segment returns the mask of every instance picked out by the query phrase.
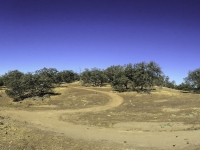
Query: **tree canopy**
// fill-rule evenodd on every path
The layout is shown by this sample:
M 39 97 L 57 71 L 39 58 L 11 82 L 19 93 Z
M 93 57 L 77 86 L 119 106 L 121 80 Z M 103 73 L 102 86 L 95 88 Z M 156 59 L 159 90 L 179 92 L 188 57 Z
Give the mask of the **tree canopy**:
M 105 83 L 107 80 L 107 76 L 106 78 L 105 71 L 103 70 L 101 70 L 97 68 L 92 68 L 91 70 L 87 69 L 86 69 L 81 73 L 80 77 L 83 82 L 83 84 L 89 84 L 95 86 L 102 86 L 104 82 Z
M 57 69 L 53 68 L 43 68 L 32 73 L 28 72 L 29 73 L 23 73 L 17 70 L 11 71 L 10 71 L 1 77 L 1 79 L 3 83 L 7 88 L 7 90 L 5 91 L 7 95 L 15 100 L 21 100 L 27 97 L 40 96 L 45 95 L 43 94 L 51 93 L 53 88 L 61 82 L 72 82 L 79 79 L 78 74 L 75 73 L 71 71 L 67 71 L 58 72 Z
M 95 86 L 100 86 L 105 82 L 106 82 L 110 83 L 112 87 L 116 90 L 121 92 L 129 90 L 143 90 L 147 88 L 151 89 L 151 88 L 155 83 L 156 79 L 158 81 L 162 75 L 163 74 L 161 69 L 157 63 L 156 65 L 156 63 L 152 61 L 148 63 L 143 62 L 135 64 L 128 64 L 123 66 L 117 65 L 119 66 L 111 66 L 106 69 L 107 70 L 101 70 L 96 68 L 90 69 L 92 70 L 86 69 L 81 74 L 81 79 L 86 85 L 86 83 L 91 84 Z
M 15 100 L 21 100 L 27 97 L 37 96 L 41 96 L 45 94 L 53 91 L 52 89 L 56 86 L 58 86 L 62 83 L 69 83 L 80 80 L 83 82 L 83 85 L 102 86 L 106 83 L 108 83 L 112 86 L 114 90 L 121 92 L 126 91 L 151 91 L 155 85 L 160 86 L 182 90 L 189 90 L 200 91 L 200 68 L 193 71 L 189 71 L 188 76 L 184 80 L 186 81 L 177 86 L 174 80 L 170 81 L 168 76 L 165 76 L 161 68 L 158 64 L 153 61 L 148 62 L 150 63 L 143 62 L 132 64 L 130 63 L 123 66 L 119 65 L 115 66 L 113 65 L 105 69 L 106 70 L 96 68 L 86 69 L 80 74 L 76 73 L 71 70 L 67 70 L 59 71 L 54 68 L 43 68 L 34 72 L 23 73 L 17 70 L 10 71 L 6 73 L 2 76 L 0 76 L 0 86 L 6 86 L 6 94 Z
M 3 86 L 4 85 L 3 78 L 4 77 L 0 76 L 0 86 Z
M 192 90 L 198 91 L 199 93 L 200 89 L 200 68 L 197 69 L 193 71 L 189 71 L 188 75 L 185 79 L 184 77 L 185 82 L 191 86 Z

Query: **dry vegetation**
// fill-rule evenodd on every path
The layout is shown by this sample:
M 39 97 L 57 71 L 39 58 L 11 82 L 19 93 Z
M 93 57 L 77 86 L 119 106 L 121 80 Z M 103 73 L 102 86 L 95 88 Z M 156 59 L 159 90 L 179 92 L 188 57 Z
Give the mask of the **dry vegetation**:
M 62 114 L 59 119 L 63 121 L 71 122 L 78 125 L 95 126 L 101 128 L 110 128 L 118 130 L 132 131 L 155 132 L 193 131 L 200 130 L 200 94 L 183 93 L 183 92 L 166 88 L 155 88 L 157 89 L 150 94 L 140 94 L 135 92 L 115 93 L 123 97 L 123 102 L 120 106 L 105 111 L 67 114 Z M 89 141 L 82 139 L 75 139 L 64 134 L 50 131 L 45 131 L 35 126 L 28 122 L 24 122 L 17 120 L 13 120 L 9 115 L 2 115 L 3 110 L 24 110 L 28 111 L 55 110 L 80 109 L 98 106 L 102 106 L 109 102 L 109 97 L 99 92 L 95 92 L 91 91 L 72 88 L 73 87 L 77 87 L 80 85 L 76 84 L 68 84 L 55 89 L 55 92 L 60 94 L 41 100 L 42 99 L 29 99 L 19 102 L 12 102 L 12 100 L 5 95 L 4 90 L 1 90 L 0 95 L 0 134 L 1 138 L 0 145 L 0 149 L 22 150 L 22 149 L 31 150 L 42 149 L 46 150 L 52 149 L 54 150 L 75 149 L 131 149 L 131 146 L 117 143 L 110 143 L 106 141 Z M 91 89 L 98 91 L 115 92 L 108 86 L 103 87 L 95 87 Z M 197 149 L 200 147 L 198 146 L 191 145 L 190 149 Z M 141 147 L 135 147 L 138 149 L 144 149 Z
M 135 92 L 119 93 L 119 95 L 123 97 L 124 101 L 119 107 L 109 110 L 103 112 L 91 113 L 84 113 L 86 114 L 79 113 L 72 115 L 62 115 L 61 119 L 66 121 L 70 121 L 77 124 L 93 125 L 105 127 L 113 127 L 116 123 L 127 122 L 155 122 L 161 126 L 161 131 L 165 130 L 164 126 L 162 129 L 162 124 L 166 124 L 166 126 L 172 126 L 171 130 L 196 130 L 200 129 L 200 94 L 182 93 L 182 92 L 166 88 L 162 88 L 160 91 L 159 88 L 151 94 L 140 94 Z M 181 124 L 190 124 L 192 127 L 184 126 L 187 128 L 181 129 L 173 128 L 178 121 Z M 152 128 L 149 128 L 148 131 L 152 131 Z M 108 90 L 111 92 L 111 89 Z
M 123 149 L 123 147 L 119 145 L 118 148 L 114 147 L 110 144 L 106 143 L 102 141 L 101 143 L 93 141 L 87 141 L 78 139 L 74 139 L 65 135 L 61 133 L 61 134 L 54 132 L 45 131 L 34 127 L 30 124 L 26 122 L 21 122 L 16 120 L 12 120 L 12 119 L 6 116 L 4 117 L 0 116 L 0 138 L 1 136 L 0 145 L 0 150 L 86 150 L 99 149 L 100 147 L 104 150 L 108 150 Z
M 60 109 L 74 109 L 87 108 L 92 107 L 97 105 L 99 106 L 106 105 L 106 103 L 110 100 L 107 96 L 100 93 L 84 90 L 73 89 L 67 86 L 63 85 L 59 87 L 54 89 L 55 95 L 50 95 L 52 96 L 44 98 L 42 97 L 37 97 L 24 99 L 23 101 L 16 102 L 12 102 L 12 99 L 8 98 L 2 89 L 1 106 L 6 107 L 18 109 L 24 109 L 28 111 L 36 110 L 53 109 L 59 110 Z M 72 86 L 73 88 L 73 83 Z

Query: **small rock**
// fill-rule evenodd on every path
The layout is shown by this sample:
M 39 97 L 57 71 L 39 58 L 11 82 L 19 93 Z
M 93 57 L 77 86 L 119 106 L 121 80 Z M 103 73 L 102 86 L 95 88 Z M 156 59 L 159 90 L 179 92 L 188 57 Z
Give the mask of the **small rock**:
M 127 143 L 125 140 L 124 143 Z
M 7 134 L 7 131 L 4 133 Z
M 175 144 L 172 146 L 175 147 Z

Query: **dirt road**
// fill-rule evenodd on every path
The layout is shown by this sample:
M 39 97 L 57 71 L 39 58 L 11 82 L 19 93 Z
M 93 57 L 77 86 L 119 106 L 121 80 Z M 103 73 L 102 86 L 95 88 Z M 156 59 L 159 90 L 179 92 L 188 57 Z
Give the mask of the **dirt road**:
M 109 96 L 110 100 L 105 106 L 97 106 L 90 108 L 70 110 L 54 110 L 34 111 L 12 110 L 6 110 L 1 113 L 5 115 L 9 115 L 13 119 L 21 121 L 25 121 L 29 123 L 33 126 L 39 128 L 43 130 L 51 131 L 59 133 L 63 133 L 63 135 L 71 137 L 77 139 L 83 139 L 93 141 L 102 141 L 112 143 L 119 143 L 123 145 L 128 145 L 134 149 L 146 148 L 149 149 L 191 149 L 196 147 L 200 145 L 200 130 L 194 131 L 188 131 L 166 132 L 153 132 L 131 131 L 127 131 L 124 127 L 118 128 L 102 128 L 93 126 L 75 125 L 71 123 L 67 122 L 60 121 L 59 118 L 62 114 L 93 112 L 108 110 L 118 106 L 123 102 L 123 98 L 114 93 L 109 92 L 97 91 L 90 89 L 86 89 L 95 92 L 100 92 Z M 82 89 L 81 87 L 77 89 Z M 138 122 L 138 124 L 143 124 Z

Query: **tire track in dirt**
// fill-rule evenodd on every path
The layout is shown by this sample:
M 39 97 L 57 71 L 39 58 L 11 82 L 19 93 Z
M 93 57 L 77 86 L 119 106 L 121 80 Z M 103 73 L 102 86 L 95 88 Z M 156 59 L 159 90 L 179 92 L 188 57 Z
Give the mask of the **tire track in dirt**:
M 94 89 L 89 89 L 78 87 L 72 87 L 74 88 L 84 90 L 93 91 L 95 92 L 104 94 L 108 96 L 109 97 L 109 101 L 106 105 L 102 106 L 98 106 L 86 108 L 81 109 L 67 110 L 59 110 L 59 113 L 63 114 L 64 113 L 71 113 L 84 112 L 82 113 L 89 112 L 94 112 L 103 111 L 114 108 L 122 104 L 123 100 L 123 98 L 116 94 L 102 91 L 92 90 Z
M 60 121 L 59 118 L 60 115 L 65 114 L 75 113 L 79 112 L 79 113 L 103 111 L 106 110 L 111 109 L 118 106 L 123 102 L 123 98 L 116 94 L 112 93 L 83 88 L 75 88 L 80 89 L 88 90 L 105 94 L 109 96 L 110 100 L 105 106 L 98 106 L 90 108 L 70 110 L 53 110 L 35 111 L 29 112 L 31 111 L 15 110 L 6 110 L 2 112 L 5 115 L 9 115 L 13 119 L 23 121 L 30 123 L 32 127 L 33 126 L 44 130 L 56 132 L 71 137 L 75 139 L 80 139 L 100 141 L 114 142 L 128 145 L 139 148 L 141 147 L 149 149 L 172 149 L 176 148 L 181 149 L 185 149 L 188 145 L 184 139 L 189 139 L 191 144 L 196 145 L 200 145 L 200 141 L 198 140 L 200 135 L 200 131 L 188 131 L 166 132 L 150 132 L 132 131 L 128 131 L 121 129 L 109 128 L 91 127 L 83 125 L 75 125 L 71 123 L 67 122 Z

